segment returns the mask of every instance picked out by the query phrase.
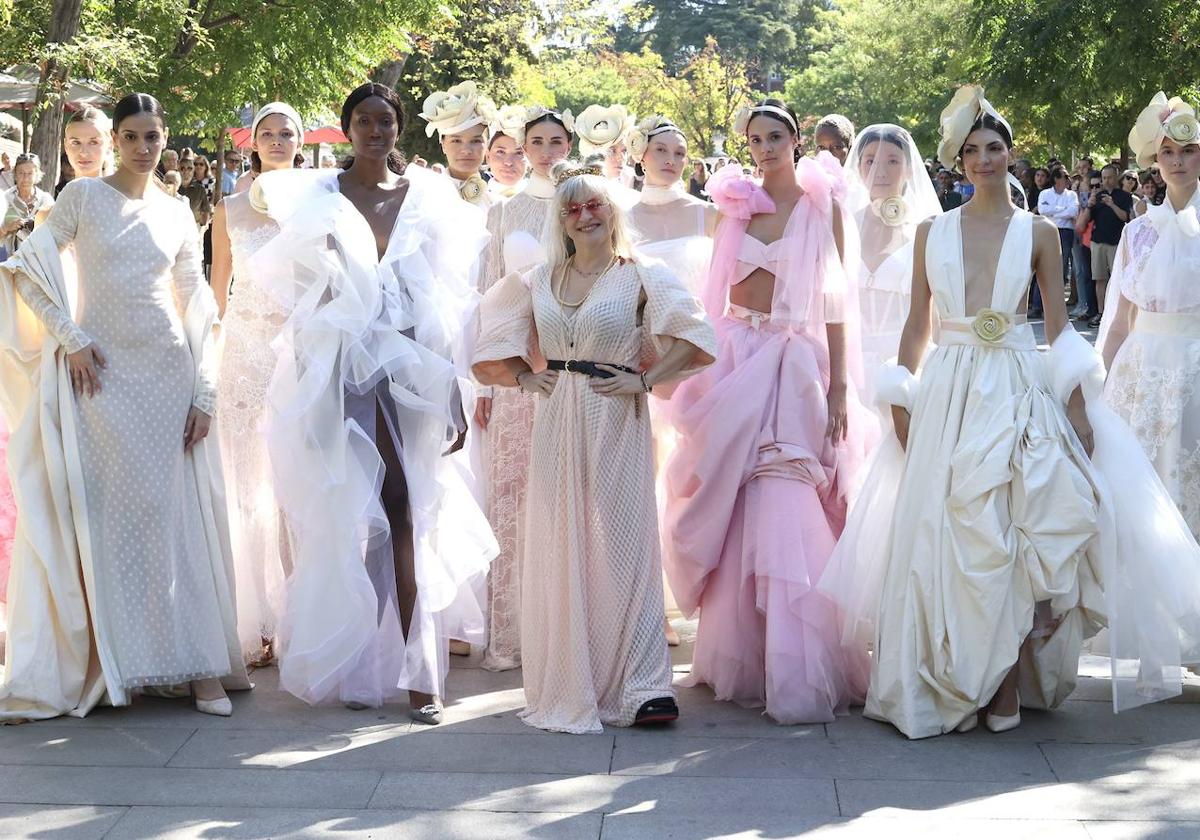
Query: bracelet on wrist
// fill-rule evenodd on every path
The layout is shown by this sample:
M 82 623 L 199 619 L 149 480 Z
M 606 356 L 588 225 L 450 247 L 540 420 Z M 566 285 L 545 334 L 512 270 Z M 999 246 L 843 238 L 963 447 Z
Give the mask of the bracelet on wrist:
M 640 374 L 640 378 L 643 390 L 644 393 L 648 393 L 652 390 L 652 386 L 648 383 L 646 373 L 645 371 Z

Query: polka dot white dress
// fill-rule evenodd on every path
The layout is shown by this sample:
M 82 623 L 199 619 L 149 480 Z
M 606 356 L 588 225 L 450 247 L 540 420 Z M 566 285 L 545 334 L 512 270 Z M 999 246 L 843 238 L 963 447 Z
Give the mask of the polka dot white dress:
M 77 324 L 28 278 L 18 274 L 18 291 L 68 353 L 94 342 L 107 359 L 99 395 L 75 399 L 95 590 L 89 593 L 93 615 L 114 656 L 116 674 L 123 687 L 170 684 L 231 674 L 238 647 L 230 624 L 232 604 L 221 602 L 203 519 L 195 469 L 183 446 L 185 421 L 191 405 L 211 414 L 216 391 L 203 370 L 198 379 L 180 315 L 195 290 L 203 286 L 199 243 L 190 213 L 182 204 L 152 188 L 143 199 L 130 199 L 99 178 L 70 182 L 47 221 L 60 248 L 73 242 L 78 266 Z

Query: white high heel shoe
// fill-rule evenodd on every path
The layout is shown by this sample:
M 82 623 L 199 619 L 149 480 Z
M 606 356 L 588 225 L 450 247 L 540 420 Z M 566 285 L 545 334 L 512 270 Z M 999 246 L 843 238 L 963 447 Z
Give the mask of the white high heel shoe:
M 985 717 L 985 725 L 988 730 L 994 733 L 1000 733 L 1012 730 L 1018 727 L 1021 721 L 1020 708 L 1020 700 L 1018 695 L 1017 700 L 1017 710 L 1015 714 L 1004 716 L 998 715 L 988 712 Z
M 198 698 L 194 699 L 195 707 L 198 712 L 215 716 L 230 717 L 233 711 L 232 701 L 227 697 L 223 697 L 210 700 L 205 700 Z

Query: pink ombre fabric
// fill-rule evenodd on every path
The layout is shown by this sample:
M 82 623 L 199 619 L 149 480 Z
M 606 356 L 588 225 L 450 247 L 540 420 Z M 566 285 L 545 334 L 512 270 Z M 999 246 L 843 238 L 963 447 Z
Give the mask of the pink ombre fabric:
M 845 282 L 854 248 L 840 260 L 834 236 L 835 200 L 842 187 L 840 172 L 830 160 L 801 160 L 796 175 L 804 191 L 784 229 L 771 311 L 757 315 L 728 304 L 729 289 L 751 215 L 774 211 L 774 203 L 760 185 L 731 166 L 717 172 L 707 186 L 722 213 L 703 301 L 718 335 L 718 359 L 712 367 L 681 384 L 672 401 L 673 418 L 682 439 L 666 469 L 665 566 L 673 592 L 685 614 L 701 613 L 691 683 L 709 683 L 719 698 L 762 707 L 779 723 L 828 721 L 864 697 L 868 665 L 864 655 L 840 649 L 836 608 L 815 587 L 844 523 L 847 495 L 877 431 L 874 418 L 857 400 L 854 382 L 847 387 L 849 435 L 835 446 L 826 435 L 829 364 L 827 324 L 846 324 L 847 366 L 853 381 L 859 374 L 854 284 Z M 847 220 L 843 219 L 846 243 L 855 238 Z

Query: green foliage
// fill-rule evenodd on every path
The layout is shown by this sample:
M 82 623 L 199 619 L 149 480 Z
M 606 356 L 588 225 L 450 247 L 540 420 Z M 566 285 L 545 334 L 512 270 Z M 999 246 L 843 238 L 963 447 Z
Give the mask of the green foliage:
M 518 100 L 518 89 L 513 77 L 533 59 L 531 40 L 546 22 L 537 0 L 462 0 L 458 13 L 452 20 L 446 20 L 414 37 L 412 48 L 404 58 L 397 89 L 406 106 L 407 120 L 399 145 L 411 156 L 419 154 L 429 159 L 441 159 L 437 137 L 425 137 L 425 122 L 418 117 L 426 96 L 468 79 L 477 81 L 483 91 L 501 105 Z
M 932 156 L 936 150 L 939 115 L 957 85 L 973 80 L 962 65 L 971 48 L 953 33 L 961 33 L 971 0 L 927 0 L 919 4 L 897 0 L 842 0 L 836 9 L 820 12 L 813 34 L 813 52 L 809 66 L 786 82 L 785 95 L 799 114 L 818 117 L 831 112 L 846 114 L 859 128 L 872 123 L 889 122 L 908 128 L 925 156 Z
M 972 37 L 976 46 L 971 71 L 990 82 L 989 98 L 1014 110 L 1018 135 L 1026 134 L 1026 126 L 1034 126 L 1042 145 L 1061 154 L 1072 149 L 1124 150 L 1128 131 L 1156 91 L 1161 89 L 1195 103 L 1200 94 L 1200 5 L 1193 0 L 1144 0 L 1131 7 L 1098 0 L 1078 0 L 1069 4 L 1037 2 L 1033 0 L 972 0 Z
M 46 33 L 53 7 L 50 0 L 24 0 L 15 6 L 14 29 L 25 33 L 22 39 L 1 39 L 0 59 L 6 63 L 23 61 L 41 64 L 53 56 L 69 64 L 73 76 L 88 76 L 118 93 L 141 89 L 161 99 L 175 130 L 209 135 L 234 122 L 241 107 L 280 98 L 293 103 L 304 113 L 325 112 L 380 61 L 393 56 L 411 29 L 426 27 L 450 13 L 439 0 L 383 0 L 371 3 L 313 0 L 303 3 L 269 0 L 85 0 L 79 36 L 69 45 L 47 44 Z
M 715 39 L 730 58 L 748 63 L 748 72 L 758 75 L 771 70 L 796 66 L 804 61 L 808 50 L 808 29 L 812 26 L 816 11 L 825 4 L 816 0 L 643 0 L 635 5 L 630 19 L 618 30 L 617 45 L 623 49 L 636 49 L 646 44 L 663 56 L 669 68 L 679 70 L 703 50 L 709 38 Z

